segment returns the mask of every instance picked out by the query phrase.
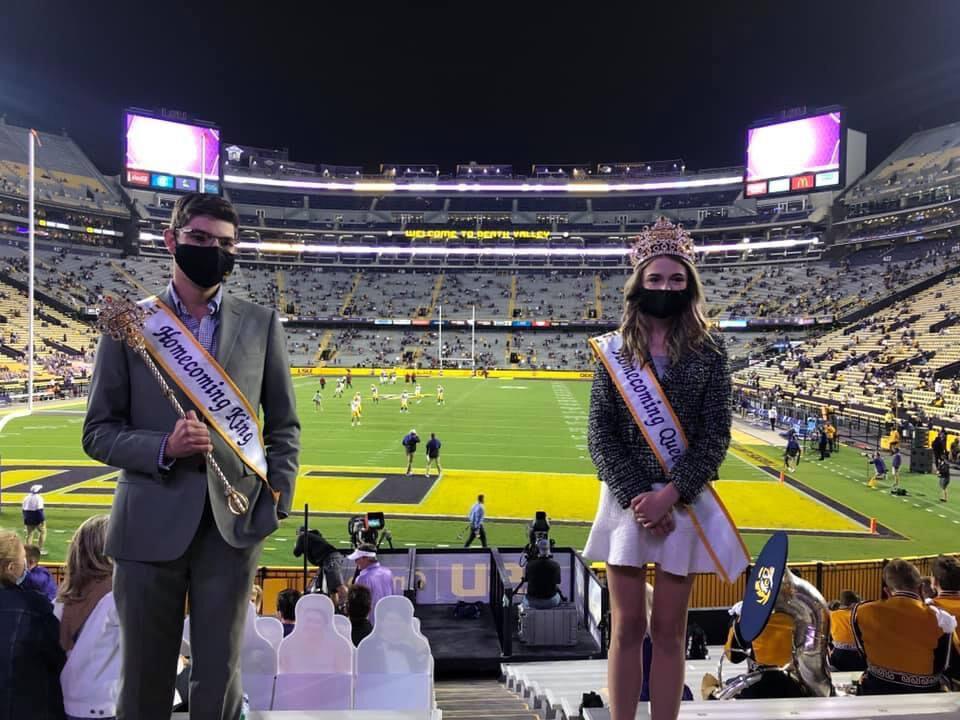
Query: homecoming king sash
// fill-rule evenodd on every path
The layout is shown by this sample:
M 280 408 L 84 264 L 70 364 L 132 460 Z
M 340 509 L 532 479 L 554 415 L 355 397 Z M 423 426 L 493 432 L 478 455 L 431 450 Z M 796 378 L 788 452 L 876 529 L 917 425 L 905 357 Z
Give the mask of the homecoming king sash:
M 153 360 L 164 370 L 170 379 L 186 395 L 212 428 L 237 454 L 245 465 L 255 472 L 268 487 L 266 453 L 258 416 L 240 390 L 221 366 L 205 349 L 171 309 L 155 296 L 139 301 L 146 314 L 143 331 L 145 346 Z
M 684 431 L 659 383 L 650 362 L 638 369 L 631 358 L 622 352 L 623 342 L 619 330 L 590 339 L 590 343 L 597 356 L 604 365 L 652 451 L 667 475 L 678 460 L 689 449 Z M 708 483 L 692 504 L 677 509 L 688 514 L 701 542 L 715 565 L 717 574 L 726 582 L 733 582 L 749 564 L 749 554 L 732 519 L 712 486 Z

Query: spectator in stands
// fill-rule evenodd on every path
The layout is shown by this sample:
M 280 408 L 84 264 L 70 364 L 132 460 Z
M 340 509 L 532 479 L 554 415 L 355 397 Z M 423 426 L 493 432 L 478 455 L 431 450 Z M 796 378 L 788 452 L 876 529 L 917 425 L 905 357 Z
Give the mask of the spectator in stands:
M 340 551 L 327 541 L 317 529 L 306 531 L 306 527 L 302 526 L 298 530 L 297 540 L 293 551 L 294 557 L 300 557 L 306 552 L 308 562 L 319 569 L 307 593 L 325 592 L 336 606 L 344 603 L 347 589 L 343 581 L 343 556 Z
M 280 620 L 283 626 L 283 636 L 286 637 L 294 630 L 296 621 L 295 608 L 297 603 L 301 596 L 300 592 L 293 588 L 287 588 L 279 592 L 277 599 L 277 616 Z
M 57 585 L 50 572 L 45 568 L 39 565 L 40 555 L 39 547 L 32 545 L 25 545 L 25 549 L 28 571 L 28 575 L 21 586 L 25 589 L 32 590 L 45 596 L 52 603 L 56 600 L 57 590 Z
M 845 590 L 840 593 L 837 609 L 831 609 L 830 616 L 830 642 L 828 652 L 828 659 L 832 668 L 838 671 L 851 671 L 862 670 L 866 668 L 863 658 L 857 647 L 851 622 L 851 616 L 853 608 L 860 600 L 859 596 L 852 590 Z
M 372 623 L 374 619 L 373 613 L 377 603 L 381 598 L 396 594 L 393 587 L 393 575 L 391 570 L 379 563 L 375 545 L 364 543 L 358 546 L 348 558 L 356 563 L 356 572 L 353 584 L 367 587 L 371 594 L 371 603 L 369 617 Z
M 108 515 L 98 515 L 85 520 L 75 533 L 68 548 L 64 582 L 60 588 L 57 609 L 61 616 L 60 643 L 67 654 L 67 661 L 60 678 L 66 711 L 69 719 L 96 717 L 111 718 L 115 717 L 120 677 L 120 627 L 113 595 L 113 562 L 104 554 L 109 519 Z
M 24 548 L 18 536 L 12 531 L 0 531 L 0 654 L 0 713 L 11 720 L 23 718 L 57 720 L 64 718 L 63 698 L 60 683 L 60 677 L 66 658 L 59 641 L 59 624 L 47 599 L 36 592 L 24 590 L 21 586 L 28 572 Z
M 370 619 L 373 607 L 371 592 L 366 586 L 355 584 L 350 587 L 347 597 L 347 615 L 351 623 L 351 638 L 354 646 L 358 646 L 360 642 L 372 632 L 373 626 Z
M 41 493 L 42 485 L 36 484 L 31 486 L 29 494 L 25 497 L 22 503 L 22 512 L 26 544 L 32 544 L 32 540 L 36 534 L 38 547 L 41 555 L 48 554 L 43 548 L 46 536 L 45 511 L 43 498 Z
M 255 610 L 258 615 L 261 614 L 262 610 L 263 592 L 262 587 L 255 583 L 251 586 L 250 601 L 254 606 Z
M 773 612 L 761 634 L 749 644 L 740 636 L 739 619 L 743 603 L 739 602 L 728 610 L 731 617 L 727 640 L 724 646 L 724 655 L 728 661 L 735 664 L 747 661 L 748 672 L 762 672 L 758 682 L 743 690 L 737 697 L 741 699 L 792 697 L 802 695 L 802 689 L 779 668 L 792 661 L 794 619 L 782 612 Z M 715 693 L 721 689 L 716 678 L 708 674 L 704 678 L 701 689 L 704 699 L 715 699 Z
M 952 616 L 937 607 L 925 605 L 920 596 L 921 577 L 916 567 L 908 561 L 898 558 L 887 563 L 883 570 L 883 580 L 888 596 L 885 600 L 864 602 L 854 606 L 851 619 L 855 641 L 868 666 L 860 681 L 860 694 L 870 695 L 879 694 L 939 692 L 941 688 L 941 676 L 946 665 L 952 635 L 958 623 Z
M 127 346 L 105 334 L 99 341 L 83 432 L 83 446 L 90 458 L 120 468 L 106 551 L 115 560 L 114 591 L 121 626 L 122 674 L 118 716 L 149 720 L 167 715 L 174 690 L 178 645 L 169 639 L 182 636 L 184 602 L 190 597 L 192 666 L 190 708 L 195 717 L 238 717 L 242 702 L 239 662 L 250 592 L 263 542 L 289 513 L 298 469 L 300 431 L 283 328 L 277 311 L 244 301 L 224 290 L 224 281 L 234 268 L 239 218 L 231 204 L 219 195 L 192 193 L 178 197 L 163 241 L 173 260 L 172 277 L 152 308 L 188 330 L 175 338 L 176 348 L 154 344 L 150 352 L 217 356 L 222 364 L 205 364 L 200 370 L 214 387 L 231 379 L 236 391 L 253 399 L 252 417 L 241 420 L 249 431 L 262 410 L 262 437 L 257 426 L 247 436 L 259 451 L 245 458 L 260 457 L 269 471 L 262 479 L 244 471 L 244 461 L 223 438 L 242 430 L 232 422 L 228 428 L 212 414 L 208 425 L 196 415 L 205 409 L 188 404 L 187 417 L 179 418 L 141 361 L 132 361 Z M 207 491 L 210 452 L 233 485 L 234 495 Z M 202 382 L 194 369 L 167 373 L 168 380 L 179 387 Z M 237 338 L 258 336 L 262 342 L 248 344 Z
M 729 366 L 722 343 L 708 331 L 703 304 L 703 288 L 694 265 L 693 241 L 686 231 L 663 218 L 641 234 L 630 255 L 635 269 L 625 284 L 623 318 L 619 332 L 596 339 L 593 346 L 600 357 L 594 376 L 588 427 L 588 446 L 602 483 L 600 504 L 584 553 L 589 558 L 606 562 L 613 628 L 608 667 L 611 718 L 621 720 L 634 717 L 642 684 L 642 644 L 646 633 L 645 606 L 646 563 L 656 564 L 654 609 L 652 615 L 653 664 L 659 673 L 651 689 L 652 717 L 665 718 L 677 716 L 683 687 L 687 610 L 694 573 L 719 570 L 697 535 L 687 513 L 672 513 L 677 502 L 694 504 L 723 461 L 730 440 L 731 390 Z M 642 433 L 653 418 L 643 419 L 663 406 L 650 402 L 651 393 L 660 394 L 687 438 L 694 439 L 689 447 L 674 447 L 670 454 Z M 735 530 L 722 531 L 710 540 L 729 547 L 736 566 L 723 571 L 739 573 L 747 563 L 745 553 L 741 561 Z M 660 377 L 660 387 L 645 384 L 643 395 L 624 379 L 627 371 L 633 380 L 648 372 Z M 657 415 L 658 425 L 667 421 L 664 415 Z

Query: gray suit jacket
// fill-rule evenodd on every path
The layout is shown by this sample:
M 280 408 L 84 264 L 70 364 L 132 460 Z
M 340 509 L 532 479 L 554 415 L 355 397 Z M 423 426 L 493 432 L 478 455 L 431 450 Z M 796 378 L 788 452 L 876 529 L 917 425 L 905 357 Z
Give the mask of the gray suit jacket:
M 227 507 L 221 484 L 211 470 L 204 470 L 202 455 L 178 459 L 169 472 L 162 472 L 157 463 L 163 435 L 172 431 L 178 417 L 140 357 L 127 346 L 104 335 L 98 347 L 83 432 L 83 448 L 92 459 L 121 468 L 111 514 L 106 551 L 113 558 L 148 562 L 173 560 L 183 554 L 196 533 L 207 493 L 219 531 L 229 544 L 239 548 L 250 547 L 278 528 L 278 513 L 290 513 L 298 466 L 300 425 L 297 415 L 284 334 L 277 311 L 228 295 L 225 288 L 221 305 L 216 359 L 262 417 L 270 487 L 281 494 L 277 505 L 259 477 L 245 466 L 214 430 L 210 431 L 216 460 L 232 485 L 250 499 L 250 509 L 243 516 L 233 516 Z M 196 408 L 171 382 L 184 409 Z M 172 303 L 166 290 L 158 296 L 168 307 Z

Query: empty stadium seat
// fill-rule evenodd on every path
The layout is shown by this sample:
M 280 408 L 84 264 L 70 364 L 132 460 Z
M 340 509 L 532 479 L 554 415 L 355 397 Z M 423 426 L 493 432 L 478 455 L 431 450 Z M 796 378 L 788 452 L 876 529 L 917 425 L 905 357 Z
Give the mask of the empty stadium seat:
M 374 631 L 361 642 L 357 650 L 357 681 L 355 703 L 356 709 L 411 710 L 430 710 L 433 705 L 432 659 L 428 643 L 414 626 L 413 605 L 404 596 L 391 596 L 380 599 L 375 609 Z
M 296 606 L 297 622 L 294 631 L 280 643 L 278 672 L 273 707 L 279 710 L 347 709 L 353 707 L 354 664 L 355 652 L 352 643 L 335 630 L 333 604 L 328 597 L 318 594 L 309 594 L 301 597 Z
M 244 629 L 244 635 L 240 661 L 242 683 L 245 693 L 248 697 L 251 709 L 260 710 L 270 710 L 273 704 L 274 684 L 278 669 L 278 657 L 276 648 L 258 632 L 258 621 L 255 608 L 252 603 L 248 603 L 248 612 Z
M 283 623 L 277 618 L 264 616 L 266 617 L 257 617 L 256 622 L 257 632 L 264 638 L 277 650 L 284 636 L 284 630 Z

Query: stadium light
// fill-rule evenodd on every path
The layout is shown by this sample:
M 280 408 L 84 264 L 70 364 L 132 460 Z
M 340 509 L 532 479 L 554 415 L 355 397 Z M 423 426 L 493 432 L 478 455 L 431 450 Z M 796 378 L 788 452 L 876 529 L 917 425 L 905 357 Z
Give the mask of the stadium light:
M 674 181 L 623 183 L 582 182 L 556 184 L 528 183 L 511 184 L 503 183 L 456 183 L 448 184 L 436 182 L 404 183 L 371 181 L 345 182 L 325 182 L 253 177 L 234 175 L 224 175 L 224 182 L 236 185 L 248 185 L 303 190 L 334 191 L 347 191 L 365 193 L 407 192 L 411 193 L 456 192 L 553 193 L 578 193 L 599 194 L 615 192 L 628 192 L 702 188 L 740 185 L 744 182 L 742 175 Z
M 608 248 L 491 247 L 480 248 L 460 247 L 347 245 L 314 244 L 269 242 L 240 242 L 237 247 L 241 250 L 250 250 L 262 253 L 278 253 L 332 255 L 340 254 L 421 256 L 430 255 L 462 256 L 471 255 L 507 257 L 573 257 L 577 256 L 592 257 L 623 257 L 631 251 L 626 247 Z M 705 254 L 741 250 L 785 249 L 802 246 L 820 244 L 819 236 L 810 238 L 755 242 L 745 242 L 696 246 L 696 252 Z M 152 239 L 160 236 L 145 237 L 146 233 L 141 233 L 141 239 Z

